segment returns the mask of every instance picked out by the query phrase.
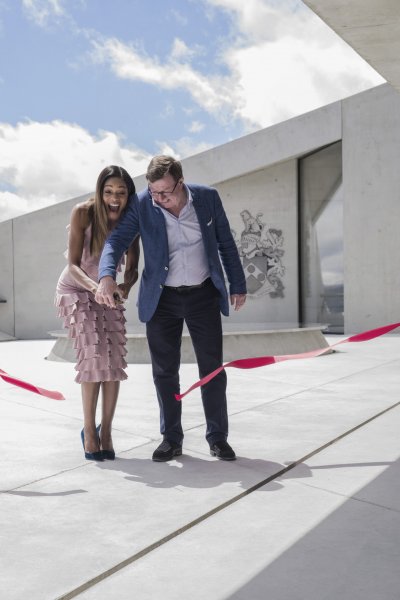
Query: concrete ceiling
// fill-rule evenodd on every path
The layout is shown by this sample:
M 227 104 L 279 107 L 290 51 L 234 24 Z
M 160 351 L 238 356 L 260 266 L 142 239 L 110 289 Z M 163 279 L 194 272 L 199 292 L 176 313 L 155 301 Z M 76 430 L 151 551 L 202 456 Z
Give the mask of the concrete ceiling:
M 400 0 L 302 0 L 311 9 L 395 88 L 400 92 Z

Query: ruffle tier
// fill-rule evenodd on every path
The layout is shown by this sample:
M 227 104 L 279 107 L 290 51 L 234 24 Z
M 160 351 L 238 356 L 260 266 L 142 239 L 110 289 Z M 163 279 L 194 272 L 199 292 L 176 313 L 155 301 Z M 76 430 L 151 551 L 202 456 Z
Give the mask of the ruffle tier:
M 124 370 L 127 366 L 125 359 L 127 352 L 126 347 L 125 308 L 121 305 L 114 309 L 98 304 L 94 299 L 94 295 L 88 291 L 66 293 L 55 293 L 55 304 L 58 309 L 58 317 L 62 318 L 64 326 L 68 331 L 68 336 L 74 340 L 74 347 L 76 351 L 77 363 L 75 367 L 77 374 L 75 381 L 79 383 L 86 382 L 121 381 L 128 378 Z

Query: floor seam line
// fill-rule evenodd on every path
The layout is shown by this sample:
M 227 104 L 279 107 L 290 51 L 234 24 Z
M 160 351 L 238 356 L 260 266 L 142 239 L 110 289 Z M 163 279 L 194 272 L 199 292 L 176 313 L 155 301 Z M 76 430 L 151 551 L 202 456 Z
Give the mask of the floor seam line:
M 7 494 L 44 481 L 57 477 L 66 473 L 72 472 L 78 469 L 88 467 L 94 464 L 93 462 L 86 462 L 75 466 L 47 476 L 28 482 L 7 490 L 0 490 L 0 494 Z M 156 441 L 157 440 L 150 440 L 138 445 L 119 452 L 119 456 L 123 454 L 148 445 Z
M 163 545 L 237 502 L 286 473 L 315 455 L 371 422 L 384 414 L 400 405 L 400 401 L 374 415 L 340 435 L 308 453 L 301 458 L 291 463 L 276 473 L 255 484 L 246 490 L 229 499 L 167 535 L 147 546 L 141 550 L 72 590 L 56 598 L 56 600 L 71 600 L 101 582 L 132 564 Z
M 400 513 L 400 510 L 392 507 L 387 506 L 374 502 L 361 498 L 356 495 L 348 495 L 332 490 L 326 488 L 313 485 L 309 483 L 297 481 L 296 484 L 308 487 L 315 490 L 319 490 L 345 499 L 363 503 L 379 508 L 381 508 L 391 512 Z
M 239 410 L 235 412 L 229 413 L 229 417 L 234 416 L 241 414 L 267 406 L 271 405 L 284 400 L 290 399 L 298 395 L 321 388 L 336 382 L 340 382 L 353 376 L 358 375 L 363 372 L 372 370 L 383 365 L 381 364 L 376 367 L 367 368 L 348 375 L 342 377 L 338 379 L 335 379 L 309 387 L 306 387 L 301 390 L 298 390 L 280 397 L 273 400 L 263 402 L 254 406 L 244 409 Z M 390 361 L 391 362 L 396 362 L 398 359 Z M 382 363 L 386 365 L 388 363 Z
M 83 468 L 90 466 L 89 463 L 82 463 L 82 464 L 66 469 L 38 479 L 23 484 L 7 490 L 0 490 L 0 494 L 8 494 L 24 488 L 53 478 L 73 471 L 78 469 Z

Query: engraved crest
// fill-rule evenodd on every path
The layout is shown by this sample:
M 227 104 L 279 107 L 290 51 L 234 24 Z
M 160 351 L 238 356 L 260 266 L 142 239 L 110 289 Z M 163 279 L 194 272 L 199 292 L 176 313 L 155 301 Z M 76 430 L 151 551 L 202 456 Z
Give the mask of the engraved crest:
M 284 240 L 282 230 L 267 228 L 265 223 L 261 219 L 264 213 L 257 213 L 254 218 L 249 210 L 243 210 L 240 215 L 245 225 L 240 237 L 240 241 L 236 239 L 236 233 L 232 231 L 239 253 L 241 257 L 249 295 L 255 297 L 259 297 L 267 294 L 272 298 L 284 297 L 284 286 L 281 279 L 286 271 L 281 259 L 284 255 L 283 244 Z

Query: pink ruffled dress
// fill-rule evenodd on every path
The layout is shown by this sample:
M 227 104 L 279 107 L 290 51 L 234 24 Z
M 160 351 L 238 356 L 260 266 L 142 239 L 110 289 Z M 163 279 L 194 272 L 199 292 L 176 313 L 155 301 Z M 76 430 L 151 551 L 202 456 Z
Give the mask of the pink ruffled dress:
M 67 266 L 61 274 L 57 284 L 55 299 L 55 304 L 58 308 L 58 316 L 64 319 L 64 325 L 68 330 L 68 336 L 74 340 L 74 347 L 76 351 L 77 363 L 75 367 L 77 374 L 75 381 L 79 383 L 88 382 L 120 381 L 127 378 L 125 371 L 127 364 L 125 360 L 126 352 L 126 336 L 124 306 L 120 305 L 114 309 L 98 304 L 94 298 L 94 294 L 79 286 L 69 273 Z M 90 255 L 91 225 L 85 231 L 84 245 L 81 262 L 81 267 L 90 278 L 97 282 L 99 257 Z M 121 271 L 122 260 L 117 271 Z

